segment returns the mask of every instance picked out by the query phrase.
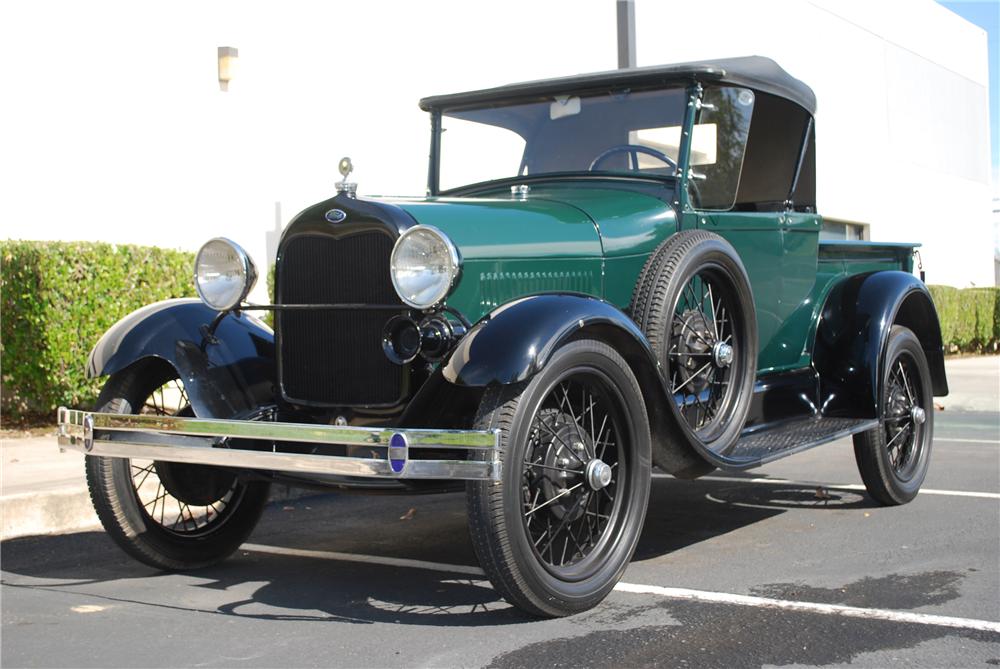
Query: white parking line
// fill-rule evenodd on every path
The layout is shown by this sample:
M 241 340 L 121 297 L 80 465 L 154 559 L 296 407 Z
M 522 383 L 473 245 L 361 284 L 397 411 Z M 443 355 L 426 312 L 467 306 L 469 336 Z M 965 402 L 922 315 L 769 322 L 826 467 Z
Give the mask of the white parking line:
M 979 443 L 1000 446 L 1000 441 L 996 440 L 986 439 L 958 438 L 936 437 L 933 438 L 935 442 L 941 441 L 945 442 L 964 443 Z
M 696 480 L 777 485 L 792 485 L 808 487 L 821 487 L 831 489 L 854 490 L 865 490 L 865 486 L 860 484 L 834 484 L 812 481 L 802 481 L 774 478 L 751 478 L 716 476 L 706 476 Z M 1000 499 L 1000 493 L 933 489 L 921 488 L 920 494 L 991 499 Z M 652 473 L 653 478 L 664 478 L 673 479 L 672 475 L 661 473 Z
M 789 610 L 847 617 L 883 620 L 893 622 L 929 625 L 994 632 L 1000 633 L 1000 622 L 917 613 L 896 610 L 867 608 L 839 605 L 776 599 L 727 593 L 619 582 L 615 588 L 617 592 L 654 595 L 670 599 L 699 601 L 744 606 Z M 395 558 L 361 554 L 288 548 L 249 543 L 242 546 L 242 550 L 259 553 L 412 568 L 485 577 L 484 572 L 478 567 L 401 558 Z
M 873 609 L 840 605 L 809 602 L 803 602 L 715 592 L 645 585 L 638 585 L 622 582 L 615 587 L 617 591 L 641 594 L 651 594 L 667 598 L 709 602 L 763 608 L 773 608 L 840 616 L 950 627 L 995 632 L 1000 633 L 1000 622 L 943 616 L 885 609 Z

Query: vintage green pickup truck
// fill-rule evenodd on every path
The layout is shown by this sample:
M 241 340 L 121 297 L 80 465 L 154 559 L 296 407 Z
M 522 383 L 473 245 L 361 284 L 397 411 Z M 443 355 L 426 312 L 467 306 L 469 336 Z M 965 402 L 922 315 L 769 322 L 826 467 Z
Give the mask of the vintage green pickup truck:
M 635 548 L 647 509 L 652 465 L 683 479 L 720 469 L 742 470 L 852 434 L 859 469 L 870 495 L 882 505 L 902 504 L 916 496 L 927 471 L 932 441 L 933 396 L 947 394 L 939 322 L 927 287 L 912 272 L 914 244 L 823 241 L 815 200 L 814 93 L 767 58 L 752 57 L 613 71 L 426 98 L 420 104 L 430 117 L 430 166 L 425 198 L 359 198 L 344 158 L 336 196 L 305 209 L 285 228 L 277 256 L 274 305 L 245 303 L 258 273 L 246 253 L 231 240 L 210 239 L 197 255 L 194 280 L 200 299 L 157 302 L 122 319 L 93 347 L 88 373 L 108 377 L 95 412 L 59 409 L 60 444 L 84 451 L 93 503 L 109 534 L 132 556 L 159 569 L 192 569 L 224 559 L 246 539 L 263 511 L 271 481 L 377 492 L 466 490 L 471 541 L 490 582 L 509 602 L 532 615 L 560 617 L 600 603 L 619 580 Z M 275 331 L 250 314 L 273 310 Z

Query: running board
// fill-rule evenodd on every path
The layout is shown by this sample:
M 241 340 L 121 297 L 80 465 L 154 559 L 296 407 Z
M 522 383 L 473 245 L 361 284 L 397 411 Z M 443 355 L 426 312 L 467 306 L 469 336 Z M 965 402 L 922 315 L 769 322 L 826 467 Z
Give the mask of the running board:
M 819 417 L 805 417 L 786 421 L 776 424 L 760 426 L 744 432 L 738 441 L 719 458 L 722 462 L 721 468 L 740 470 L 752 468 L 826 443 L 877 427 L 881 423 L 876 419 L 862 419 Z

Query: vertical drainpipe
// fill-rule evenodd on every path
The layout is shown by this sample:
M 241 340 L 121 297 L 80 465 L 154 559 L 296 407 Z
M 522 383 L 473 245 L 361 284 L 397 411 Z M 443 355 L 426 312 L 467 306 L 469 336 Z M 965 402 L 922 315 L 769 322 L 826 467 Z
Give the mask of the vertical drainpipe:
M 617 29 L 618 69 L 631 68 L 636 67 L 635 15 L 635 7 L 634 0 L 617 0 Z

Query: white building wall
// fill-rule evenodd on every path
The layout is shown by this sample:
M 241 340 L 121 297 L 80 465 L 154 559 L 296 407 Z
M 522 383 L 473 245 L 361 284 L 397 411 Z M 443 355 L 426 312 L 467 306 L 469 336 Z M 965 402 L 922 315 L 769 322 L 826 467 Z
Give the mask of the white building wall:
M 338 157 L 352 155 L 362 195 L 422 193 L 425 181 L 429 123 L 415 103 L 424 95 L 611 68 L 616 63 L 614 0 L 508 0 L 502 3 L 440 2 L 246 3 L 237 1 L 145 3 L 99 1 L 84 3 L 42 1 L 4 4 L 0 12 L 0 60 L 0 237 L 39 239 L 95 239 L 196 249 L 208 237 L 226 235 L 242 243 L 262 266 L 269 261 L 267 235 L 307 205 L 332 195 Z M 769 56 L 816 89 L 820 109 L 817 119 L 819 209 L 827 217 L 871 224 L 872 239 L 923 241 L 928 280 L 962 285 L 992 283 L 993 263 L 990 206 L 985 33 L 928 0 L 855 3 L 795 0 L 746 3 L 713 0 L 685 3 L 636 0 L 639 65 L 753 54 Z M 215 68 L 218 45 L 239 48 L 238 71 L 228 93 L 219 92 Z
M 929 282 L 961 286 L 994 284 L 991 218 L 987 33 L 930 0 L 776 0 L 742 3 L 719 0 L 702 0 L 697 3 L 668 3 L 637 0 L 638 64 L 754 54 L 770 57 L 814 89 L 819 104 L 816 118 L 818 211 L 827 218 L 869 224 L 872 240 L 922 242 L 921 254 Z

